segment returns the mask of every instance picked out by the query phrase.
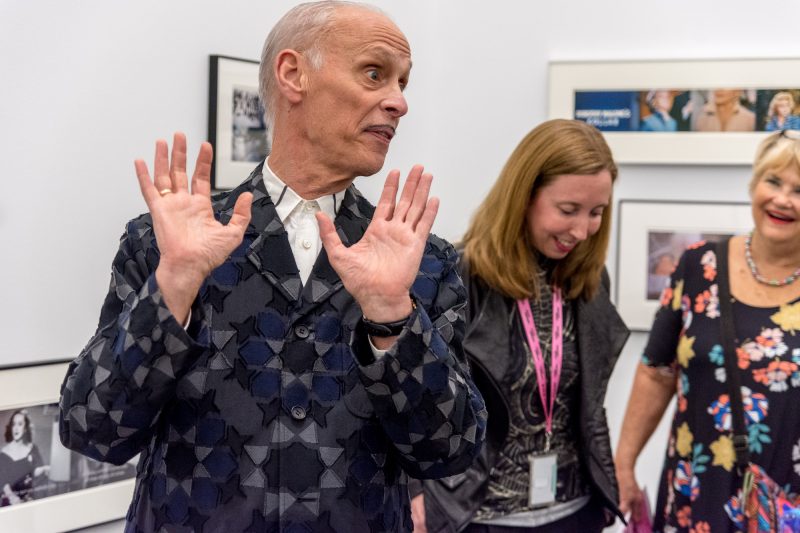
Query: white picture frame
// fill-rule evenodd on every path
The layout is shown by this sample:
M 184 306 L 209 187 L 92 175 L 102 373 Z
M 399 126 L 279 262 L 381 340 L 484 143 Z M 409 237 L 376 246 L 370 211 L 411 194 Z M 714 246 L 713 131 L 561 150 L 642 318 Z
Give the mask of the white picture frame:
M 250 60 L 218 55 L 210 55 L 208 134 L 208 139 L 214 150 L 214 158 L 211 171 L 211 184 L 213 190 L 227 190 L 235 187 L 245 180 L 260 161 L 268 155 L 270 147 L 263 115 L 263 107 L 258 96 L 259 80 L 259 62 Z
M 55 494 L 12 505 L 0 507 L 0 532 L 53 533 L 87 527 L 101 523 L 124 518 L 132 499 L 135 478 L 128 478 L 77 490 Z M 31 365 L 0 368 L 0 414 L 3 418 L 1 428 L 5 427 L 9 413 L 21 409 L 31 411 L 48 406 L 53 411 L 60 398 L 60 388 L 68 367 L 69 361 L 58 361 Z M 57 446 L 61 446 L 54 427 L 46 438 L 47 442 L 38 441 L 40 445 L 45 444 L 50 447 L 49 464 L 51 477 L 56 466 L 52 459 Z M 37 443 L 37 427 L 33 425 L 33 444 Z M 74 453 L 62 447 L 59 453 L 63 456 Z
M 615 292 L 616 307 L 628 327 L 635 331 L 649 331 L 659 304 L 659 292 L 668 282 L 660 261 L 667 255 L 675 266 L 680 255 L 687 246 L 699 240 L 718 240 L 726 236 L 747 234 L 753 227 L 750 203 L 693 202 L 635 200 L 621 200 L 618 204 Z
M 575 91 L 642 91 L 656 88 L 693 90 L 732 87 L 759 89 L 800 88 L 800 59 L 785 58 L 781 59 L 698 60 L 551 62 L 549 66 L 549 118 L 575 118 Z M 617 162 L 629 164 L 751 164 L 758 144 L 767 134 L 763 131 L 741 132 L 608 132 L 604 134 Z

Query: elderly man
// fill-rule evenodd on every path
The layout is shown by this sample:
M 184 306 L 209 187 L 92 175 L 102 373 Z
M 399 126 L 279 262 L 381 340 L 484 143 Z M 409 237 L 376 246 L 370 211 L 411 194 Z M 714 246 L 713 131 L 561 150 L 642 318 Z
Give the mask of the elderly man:
M 111 284 L 94 338 L 70 367 L 61 392 L 61 439 L 69 447 L 100 460 L 121 463 L 142 452 L 126 531 L 411 531 L 406 475 L 430 479 L 459 473 L 470 464 L 482 446 L 486 409 L 462 361 L 464 289 L 454 268 L 456 256 L 450 244 L 429 234 L 439 202 L 428 198 L 431 176 L 414 166 L 397 200 L 400 172 L 390 171 L 377 206 L 373 208 L 351 184 L 355 177 L 378 172 L 407 105 L 403 93 L 411 66 L 409 44 L 389 18 L 367 6 L 342 2 L 321 2 L 294 7 L 274 28 L 265 43 L 260 75 L 269 126 L 274 133 L 272 153 L 237 189 L 209 199 L 210 145 L 202 145 L 189 188 L 184 136 L 176 133 L 169 158 L 166 141 L 157 142 L 152 180 L 144 161 L 135 162 L 139 183 L 150 212 L 129 222 L 113 265 Z

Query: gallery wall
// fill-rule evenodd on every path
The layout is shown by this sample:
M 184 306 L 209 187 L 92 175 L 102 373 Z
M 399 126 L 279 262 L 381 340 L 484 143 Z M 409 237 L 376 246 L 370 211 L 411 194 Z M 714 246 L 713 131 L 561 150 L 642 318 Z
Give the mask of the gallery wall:
M 267 30 L 295 1 L 212 0 L 126 1 L 0 0 L 0 154 L 4 163 L 4 193 L 0 198 L 0 279 L 3 285 L 0 319 L 0 365 L 73 357 L 93 333 L 109 277 L 109 266 L 126 220 L 146 209 L 138 191 L 132 161 L 139 156 L 151 160 L 154 140 L 181 130 L 188 134 L 190 154 L 206 136 L 209 53 L 257 59 Z M 785 21 L 799 20 L 800 4 L 794 0 L 707 2 L 677 0 L 667 3 L 644 3 L 633 0 L 550 2 L 451 0 L 374 1 L 395 18 L 412 43 L 414 66 L 407 95 L 411 111 L 403 120 L 384 170 L 374 177 L 358 179 L 357 186 L 374 199 L 387 170 L 422 163 L 435 174 L 434 193 L 443 198 L 434 231 L 456 241 L 516 143 L 533 126 L 547 118 L 547 66 L 549 61 L 626 59 L 755 58 L 800 56 L 800 41 L 785 31 Z M 615 190 L 616 199 L 646 199 L 746 201 L 747 166 L 629 166 L 622 166 Z M 615 440 L 635 365 L 646 336 L 637 332 L 626 346 L 611 382 L 606 405 Z M 663 423 L 640 465 L 640 477 L 655 485 L 665 438 Z M 613 248 L 608 267 L 615 272 Z

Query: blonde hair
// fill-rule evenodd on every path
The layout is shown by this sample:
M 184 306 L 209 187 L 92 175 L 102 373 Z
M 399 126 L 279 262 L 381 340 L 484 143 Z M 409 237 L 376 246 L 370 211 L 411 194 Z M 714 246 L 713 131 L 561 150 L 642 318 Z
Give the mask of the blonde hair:
M 789 130 L 789 134 L 782 131 L 776 132 L 770 135 L 761 142 L 757 150 L 753 167 L 753 173 L 748 188 L 751 193 L 761 178 L 770 171 L 778 172 L 791 167 L 800 172 L 800 130 Z M 787 135 L 797 135 L 791 137 Z
M 600 132 L 595 128 L 581 121 L 557 119 L 544 122 L 526 135 L 512 153 L 494 185 L 475 214 L 464 237 L 464 252 L 471 274 L 476 275 L 497 291 L 514 298 L 538 298 L 539 290 L 536 273 L 539 269 L 527 229 L 526 216 L 529 205 L 536 192 L 559 176 L 571 174 L 590 175 L 608 170 L 614 182 L 618 171 L 610 150 Z M 611 204 L 603 212 L 599 230 L 586 240 L 581 242 L 563 259 L 558 262 L 553 274 L 553 282 L 564 290 L 567 297 L 591 299 L 599 288 L 609 242 L 611 219 Z
M 768 116 L 775 116 L 776 112 L 776 108 L 779 102 L 784 101 L 788 101 L 790 105 L 790 113 L 792 112 L 795 106 L 795 102 L 792 94 L 786 91 L 780 91 L 773 96 L 770 102 L 768 110 Z

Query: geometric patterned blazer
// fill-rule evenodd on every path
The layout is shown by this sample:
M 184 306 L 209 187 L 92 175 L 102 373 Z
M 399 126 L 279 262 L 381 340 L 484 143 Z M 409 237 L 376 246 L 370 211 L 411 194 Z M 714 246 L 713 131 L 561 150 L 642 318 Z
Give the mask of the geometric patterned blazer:
M 437 478 L 465 471 L 481 449 L 487 412 L 463 360 L 465 290 L 456 270 L 456 255 L 450 243 L 430 235 L 412 292 L 416 307 L 393 348 L 377 362 L 359 325 L 361 311 L 321 251 L 306 285 L 302 285 L 284 228 L 265 189 L 260 165 L 241 186 L 212 198 L 215 215 L 226 224 L 239 193 L 253 192 L 252 218 L 241 245 L 206 279 L 192 308 L 190 325 L 185 330 L 166 308 L 154 277 L 159 255 L 149 213 L 129 221 L 113 264 L 111 282 L 95 335 L 70 366 L 61 390 L 60 435 L 65 446 L 99 460 L 121 464 L 141 452 L 135 490 L 127 518 L 126 532 L 189 531 L 383 532 L 412 531 L 406 477 Z M 351 185 L 333 222 L 345 245 L 360 240 L 375 209 Z

